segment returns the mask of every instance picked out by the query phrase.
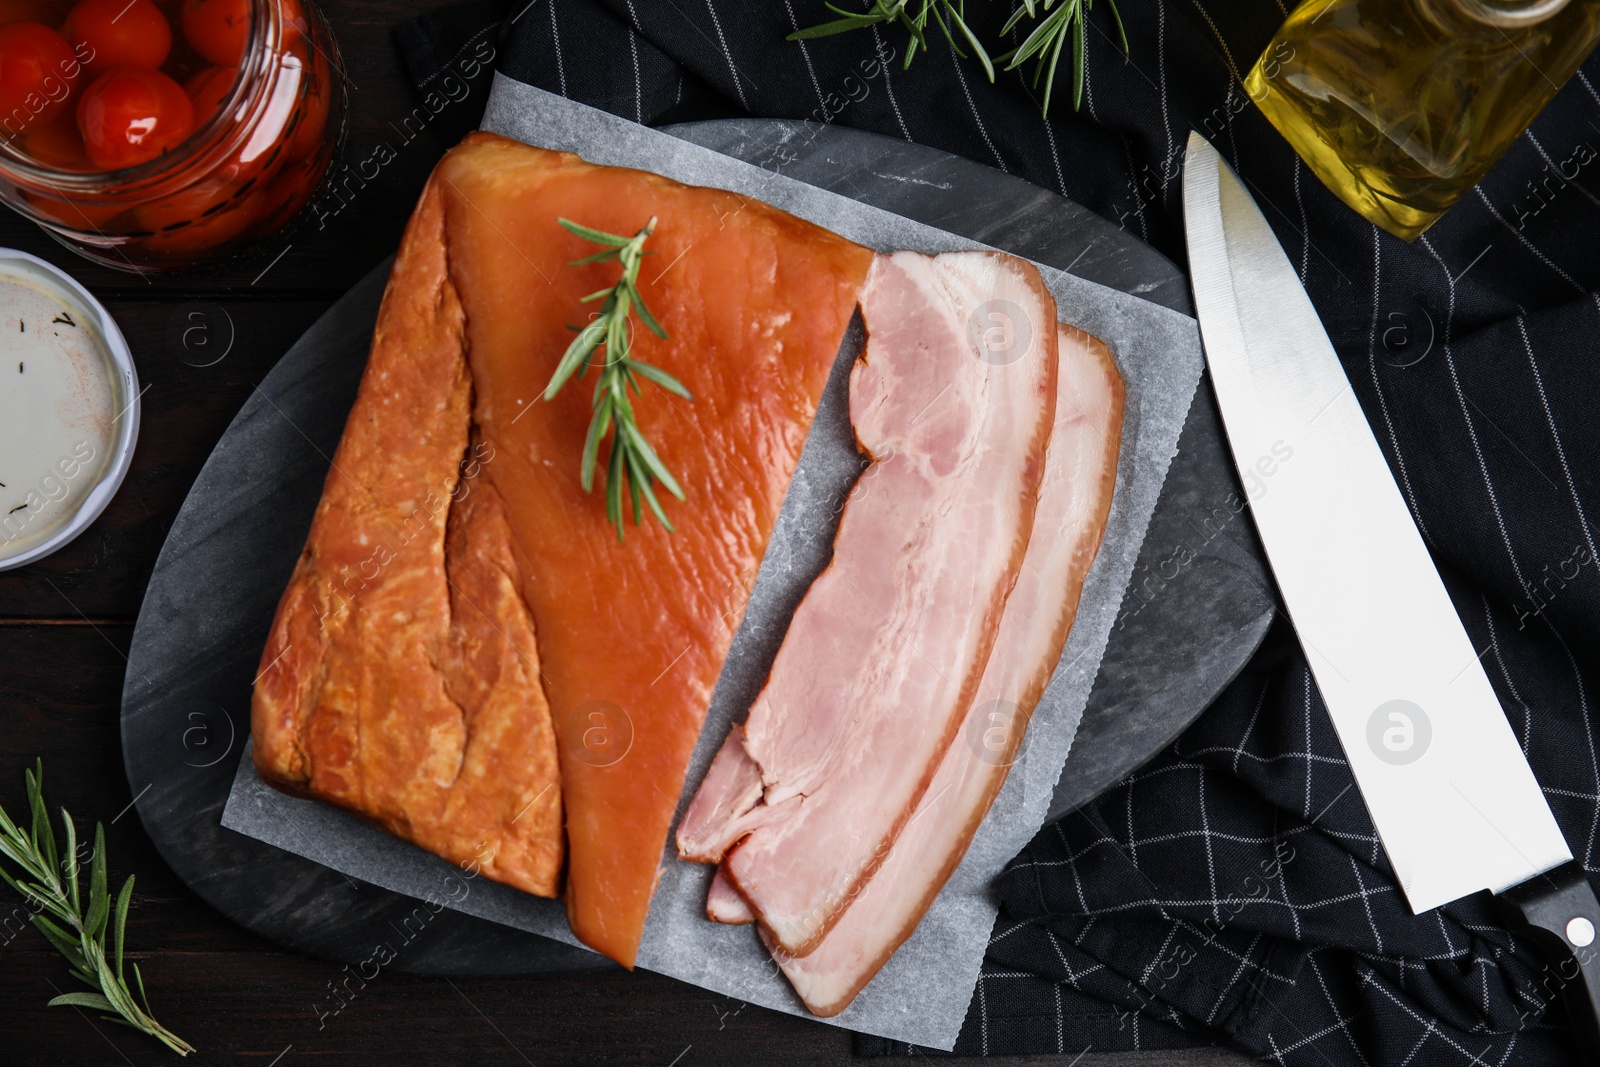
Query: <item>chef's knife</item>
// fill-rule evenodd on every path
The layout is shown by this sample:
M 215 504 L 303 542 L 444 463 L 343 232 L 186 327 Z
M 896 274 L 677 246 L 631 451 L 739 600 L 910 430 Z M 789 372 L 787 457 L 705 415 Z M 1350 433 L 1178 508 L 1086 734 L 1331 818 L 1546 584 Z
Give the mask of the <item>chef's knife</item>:
M 1582 869 L 1576 865 L 1450 600 L 1328 337 L 1288 258 L 1247 190 L 1206 139 L 1191 133 L 1184 172 L 1184 209 L 1193 289 L 1206 357 L 1232 451 L 1277 583 L 1362 795 L 1411 908 L 1416 914 L 1485 889 L 1494 892 L 1553 951 L 1554 981 L 1568 993 L 1584 1053 L 1600 1062 L 1600 910 Z

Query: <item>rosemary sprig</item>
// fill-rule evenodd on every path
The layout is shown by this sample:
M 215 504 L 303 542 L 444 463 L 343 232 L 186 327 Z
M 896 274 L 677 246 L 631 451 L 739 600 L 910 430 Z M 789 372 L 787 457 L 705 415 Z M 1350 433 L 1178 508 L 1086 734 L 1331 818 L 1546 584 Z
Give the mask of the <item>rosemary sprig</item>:
M 918 51 L 928 51 L 927 25 L 931 18 L 959 57 L 967 57 L 955 33 L 967 43 L 991 83 L 995 81 L 997 65 L 1003 71 L 1016 70 L 1030 60 L 1036 60 L 1031 86 L 1037 91 L 1043 77 L 1041 111 L 1047 116 L 1060 57 L 1070 39 L 1074 69 L 1074 110 L 1081 106 L 1086 66 L 1086 18 L 1094 0 L 1021 0 L 1001 30 L 1001 36 L 1010 35 L 1024 20 L 1037 21 L 1020 45 L 992 58 L 966 21 L 965 0 L 874 0 L 866 11 L 854 12 L 827 2 L 828 9 L 843 17 L 789 34 L 788 41 L 814 39 L 887 22 L 899 22 L 911 36 L 903 64 L 907 69 Z M 1127 35 L 1114 0 L 1107 0 L 1125 55 L 1129 50 Z
M 676 378 L 658 367 L 631 357 L 634 312 L 650 331 L 665 340 L 668 335 L 644 303 L 636 284 L 647 238 L 652 235 L 658 219 L 653 216 L 632 238 L 604 232 L 562 218 L 557 221 L 570 233 L 603 247 L 598 252 L 570 263 L 573 267 L 598 262 L 620 262 L 623 271 L 616 284 L 583 297 L 584 304 L 603 299 L 599 314 L 580 331 L 564 353 L 543 395 L 546 401 L 552 400 L 575 373 L 581 379 L 593 363 L 600 369 L 592 400 L 593 414 L 582 453 L 581 482 L 586 493 L 592 490 L 600 442 L 612 434 L 606 477 L 606 505 L 608 518 L 616 526 L 619 542 L 624 539 L 623 486 L 627 484 L 635 525 L 642 521 L 642 504 L 646 504 L 665 529 L 674 531 L 652 486 L 656 482 L 682 502 L 686 495 L 637 426 L 629 390 L 639 397 L 641 378 L 691 402 L 694 398 Z M 603 345 L 604 356 L 596 360 L 594 356 Z
M 967 57 L 952 31 L 952 26 L 968 44 L 983 67 L 990 82 L 995 79 L 995 68 L 987 52 L 965 20 L 965 0 L 875 0 L 866 12 L 851 12 L 830 2 L 825 5 L 842 18 L 792 32 L 785 39 L 795 41 L 819 38 L 886 22 L 899 22 L 912 36 L 902 66 L 908 69 L 917 52 L 929 50 L 926 32 L 927 23 L 932 20 L 958 56 Z
M 103 826 L 97 823 L 90 863 L 89 903 L 85 912 L 79 884 L 80 863 L 75 822 L 64 808 L 61 812 L 66 848 L 60 852 L 42 795 L 42 760 L 24 774 L 32 827 L 25 833 L 0 806 L 0 855 L 20 868 L 16 875 L 0 867 L 0 877 L 38 910 L 29 920 L 68 961 L 72 976 L 95 991 L 62 994 L 48 1001 L 49 1006 L 72 1006 L 100 1011 L 104 1018 L 155 1037 L 171 1049 L 185 1056 L 195 1048 L 162 1026 L 151 1015 L 137 962 L 132 965 L 142 1007 L 136 1002 L 123 977 L 124 928 L 134 885 L 133 875 L 126 880 L 113 905 L 108 892 Z M 109 925 L 112 935 L 110 960 L 105 945 Z

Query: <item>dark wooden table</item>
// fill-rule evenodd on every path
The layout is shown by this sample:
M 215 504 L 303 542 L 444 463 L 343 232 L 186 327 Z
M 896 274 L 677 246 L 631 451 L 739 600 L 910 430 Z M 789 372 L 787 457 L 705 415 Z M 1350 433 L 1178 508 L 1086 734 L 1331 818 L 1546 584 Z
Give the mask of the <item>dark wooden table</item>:
M 186 277 L 146 280 L 95 266 L 64 250 L 19 216 L 0 210 L 0 245 L 23 249 L 64 266 L 107 303 L 127 336 L 144 386 L 142 433 L 132 471 L 105 515 L 73 544 L 40 563 L 0 575 L 0 796 L 13 813 L 21 810 L 23 768 L 42 755 L 47 769 L 47 798 L 87 823 L 106 822 L 113 879 L 138 876 L 127 936 L 159 1019 L 197 1046 L 201 1063 L 434 1065 L 623 1063 L 689 1066 L 777 1062 L 839 1065 L 851 1061 L 850 1036 L 839 1030 L 739 1003 L 658 975 L 614 973 L 563 978 L 448 980 L 384 974 L 321 1026 L 313 1004 L 326 1005 L 339 966 L 287 952 L 231 924 L 190 893 L 165 866 L 139 826 L 122 763 L 117 720 L 127 647 L 150 569 L 191 482 L 233 415 L 283 352 L 337 297 L 393 251 L 425 175 L 461 130 L 476 119 L 481 96 L 406 124 L 418 105 L 390 37 L 393 25 L 438 5 L 439 0 L 343 0 L 329 9 L 348 75 L 351 122 L 345 159 L 357 165 L 386 142 L 396 157 L 377 172 L 350 173 L 321 215 L 249 259 Z M 30 927 L 18 934 L 9 891 L 0 886 L 0 1062 L 7 1064 L 138 1064 L 177 1061 L 155 1042 L 71 1008 L 45 1008 L 48 998 L 72 988 L 65 964 Z M 1228 1052 L 1099 1055 L 1091 1050 L 1078 1061 L 1084 1066 L 1246 1063 Z M 1037 1062 L 1073 1063 L 1077 1051 Z

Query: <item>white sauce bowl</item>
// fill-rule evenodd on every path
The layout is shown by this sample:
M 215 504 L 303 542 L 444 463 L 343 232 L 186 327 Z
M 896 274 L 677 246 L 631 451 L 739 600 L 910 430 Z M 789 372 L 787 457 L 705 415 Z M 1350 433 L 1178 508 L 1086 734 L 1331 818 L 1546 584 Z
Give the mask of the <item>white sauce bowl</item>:
M 61 301 L 72 316 L 87 326 L 91 346 L 106 360 L 112 404 L 120 412 L 113 417 L 109 435 L 109 459 L 100 466 L 94 483 L 78 502 L 70 517 L 64 520 L 58 515 L 48 520 L 56 529 L 41 540 L 17 534 L 9 539 L 24 542 L 12 551 L 6 535 L 0 532 L 0 571 L 15 569 L 49 555 L 78 536 L 101 515 L 120 486 L 131 465 L 140 423 L 140 392 L 135 367 L 124 336 L 104 306 L 68 274 L 41 259 L 17 250 L 0 249 L 0 285 L 18 275 L 28 284 Z M 0 370 L 8 366 L 4 359 L 6 345 L 0 340 Z M 58 477 L 47 469 L 46 476 Z

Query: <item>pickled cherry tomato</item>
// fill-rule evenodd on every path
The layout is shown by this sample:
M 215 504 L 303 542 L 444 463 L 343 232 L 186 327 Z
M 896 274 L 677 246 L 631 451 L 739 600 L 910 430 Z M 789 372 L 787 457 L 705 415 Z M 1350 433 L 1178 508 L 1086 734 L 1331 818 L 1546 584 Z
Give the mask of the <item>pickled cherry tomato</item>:
M 232 183 L 215 179 L 208 179 L 135 209 L 135 218 L 140 228 L 159 232 L 179 229 L 220 211 L 237 192 L 237 186 Z
M 283 47 L 287 48 L 292 47 L 308 37 L 309 27 L 304 11 L 298 0 L 280 0 L 279 5 L 280 16 L 283 26 Z
M 260 221 L 261 207 L 259 201 L 248 200 L 222 213 L 201 219 L 189 226 L 165 233 L 159 233 L 144 240 L 143 249 L 158 256 L 186 259 L 210 252 L 232 240 Z
M 62 200 L 39 193 L 29 193 L 27 199 L 35 212 L 64 226 L 71 231 L 79 232 L 88 231 L 97 234 L 126 210 L 122 205 Z
M 32 125 L 48 123 L 66 104 L 81 77 L 79 65 L 68 41 L 55 31 L 39 23 L 21 22 L 0 27 L 0 134 L 8 138 L 24 132 Z
M 132 66 L 116 68 L 95 80 L 84 93 L 78 107 L 77 118 L 90 161 L 98 167 L 113 171 L 150 161 L 181 143 L 193 129 L 194 108 L 189 98 L 175 81 L 158 71 Z
M 229 96 L 237 73 L 235 69 L 224 67 L 208 67 L 193 75 L 186 83 L 185 89 L 194 106 L 194 125 L 197 130 L 206 124 L 221 108 Z
M 16 22 L 36 22 L 48 25 L 56 21 L 55 5 L 49 0 L 0 0 L 0 26 Z
M 184 36 L 199 54 L 214 65 L 237 67 L 243 59 L 248 41 L 251 21 L 250 0 L 184 0 L 181 19 Z
M 72 171 L 89 171 L 91 167 L 81 137 L 71 116 L 63 114 L 50 123 L 32 125 L 22 140 L 22 148 L 33 159 L 58 169 Z
M 92 78 L 124 64 L 157 69 L 166 61 L 172 45 L 171 29 L 165 17 L 151 0 L 80 0 L 67 17 L 64 29 L 67 38 L 85 58 Z
M 314 158 L 321 149 L 328 136 L 327 126 L 330 104 L 322 86 L 313 80 L 309 86 L 302 110 L 287 147 L 287 152 L 291 159 Z

